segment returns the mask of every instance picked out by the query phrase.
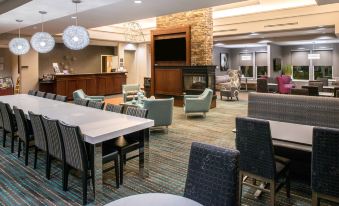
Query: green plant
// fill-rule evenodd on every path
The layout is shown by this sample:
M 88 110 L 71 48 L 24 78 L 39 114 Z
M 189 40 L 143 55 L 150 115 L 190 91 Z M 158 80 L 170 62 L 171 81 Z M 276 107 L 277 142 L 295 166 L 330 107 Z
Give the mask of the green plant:
M 284 75 L 286 75 L 291 76 L 292 74 L 292 65 L 284 65 L 282 71 Z

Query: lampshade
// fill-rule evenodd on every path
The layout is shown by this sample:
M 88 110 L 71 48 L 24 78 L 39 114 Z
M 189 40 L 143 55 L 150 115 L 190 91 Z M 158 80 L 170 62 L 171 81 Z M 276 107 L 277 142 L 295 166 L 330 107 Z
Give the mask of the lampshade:
M 53 49 L 55 45 L 55 41 L 54 39 L 49 33 L 45 32 L 37 32 L 32 36 L 31 41 L 32 48 L 36 51 L 40 53 L 47 53 L 51 51 Z
M 79 50 L 84 48 L 89 45 L 90 40 L 88 32 L 85 28 L 80 26 L 76 26 L 72 25 L 73 26 L 69 26 L 64 30 L 63 35 L 63 41 L 66 47 L 73 50 Z
M 30 47 L 30 45 L 27 39 L 19 37 L 17 38 L 13 38 L 9 43 L 9 49 L 13 54 L 17 55 L 21 55 L 25 54 L 29 51 Z

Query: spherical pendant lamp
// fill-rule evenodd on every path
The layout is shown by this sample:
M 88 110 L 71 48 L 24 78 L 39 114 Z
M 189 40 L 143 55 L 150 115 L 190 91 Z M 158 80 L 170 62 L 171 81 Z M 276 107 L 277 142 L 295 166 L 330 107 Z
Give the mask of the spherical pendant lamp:
M 54 47 L 55 45 L 55 41 L 53 37 L 48 33 L 43 31 L 43 17 L 42 20 L 42 31 L 36 33 L 32 36 L 31 41 L 32 48 L 36 51 L 40 53 L 47 53 L 51 51 Z M 43 15 L 47 13 L 48 12 L 43 11 L 39 11 L 40 14 Z
M 90 38 L 87 29 L 81 26 L 78 26 L 77 6 L 77 5 L 82 2 L 79 0 L 73 0 L 73 4 L 74 2 L 76 6 L 76 18 L 75 16 L 76 21 L 76 25 L 69 26 L 64 30 L 62 38 L 63 38 L 63 41 L 66 47 L 72 50 L 80 50 L 88 46 L 90 41 Z
M 30 47 L 30 45 L 27 39 L 23 38 L 21 38 L 20 33 L 20 26 L 19 28 L 19 36 L 15 38 L 12 39 L 9 43 L 9 49 L 13 54 L 17 55 L 21 55 L 25 54 L 29 51 Z M 23 22 L 23 20 L 15 20 L 19 23 Z

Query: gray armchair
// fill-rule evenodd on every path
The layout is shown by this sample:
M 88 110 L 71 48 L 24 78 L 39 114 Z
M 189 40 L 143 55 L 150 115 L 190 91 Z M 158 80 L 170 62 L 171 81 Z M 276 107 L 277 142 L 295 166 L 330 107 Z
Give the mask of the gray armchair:
M 184 95 L 184 111 L 186 115 L 190 113 L 203 113 L 204 118 L 209 110 L 211 105 L 213 93 L 213 90 L 206 88 L 202 94 L 198 95 Z
M 148 114 L 147 118 L 150 119 L 154 120 L 154 126 L 156 127 L 165 126 L 168 130 L 168 126 L 172 124 L 174 98 L 169 98 L 171 99 L 145 99 L 143 108 L 148 110 Z
M 125 84 L 127 85 L 122 85 L 123 101 L 125 102 L 133 100 L 133 97 L 137 95 L 138 92 L 141 92 L 140 87 L 140 85 L 138 84 Z

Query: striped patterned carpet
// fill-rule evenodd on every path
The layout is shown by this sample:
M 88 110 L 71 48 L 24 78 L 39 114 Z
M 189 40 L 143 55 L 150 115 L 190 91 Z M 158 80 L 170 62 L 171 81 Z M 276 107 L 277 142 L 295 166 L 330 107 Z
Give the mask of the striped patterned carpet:
M 223 147 L 227 147 L 234 148 L 234 134 L 231 132 L 234 127 L 234 117 L 240 115 L 246 115 L 247 111 L 247 102 L 244 100 L 237 102 L 218 101 L 218 107 L 210 111 L 205 119 L 200 117 L 192 117 L 187 119 L 183 113 L 182 108 L 175 108 L 174 113 L 174 123 L 169 129 L 169 133 L 165 134 L 162 132 L 152 132 L 150 143 L 150 177 L 146 179 L 139 178 L 137 174 L 138 168 L 137 159 L 127 163 L 125 174 L 124 185 L 119 189 L 115 189 L 114 176 L 113 172 L 105 173 L 104 198 L 101 205 L 129 195 L 152 192 L 161 192 L 182 195 L 183 193 L 186 176 L 190 145 L 194 141 L 206 143 Z M 52 166 L 52 177 L 50 181 L 45 178 L 45 161 L 42 155 L 39 156 L 38 167 L 35 171 L 33 168 L 33 154 L 31 152 L 29 166 L 25 168 L 23 157 L 18 159 L 16 155 L 10 153 L 9 143 L 6 148 L 0 147 L 0 205 L 80 205 L 82 198 L 80 179 L 74 174 L 70 176 L 70 188 L 68 192 L 62 191 L 61 184 L 61 175 L 60 164 L 56 162 Z M 310 205 L 310 198 L 311 194 L 308 186 L 297 182 L 292 182 L 292 195 L 290 199 L 286 198 L 284 189 L 279 194 L 277 200 L 278 205 L 286 206 L 295 205 Z M 265 194 L 258 199 L 253 198 L 254 190 L 245 187 L 243 193 L 243 205 L 256 206 L 261 206 L 268 205 L 269 198 Z M 93 200 L 93 191 L 89 189 L 89 198 Z

